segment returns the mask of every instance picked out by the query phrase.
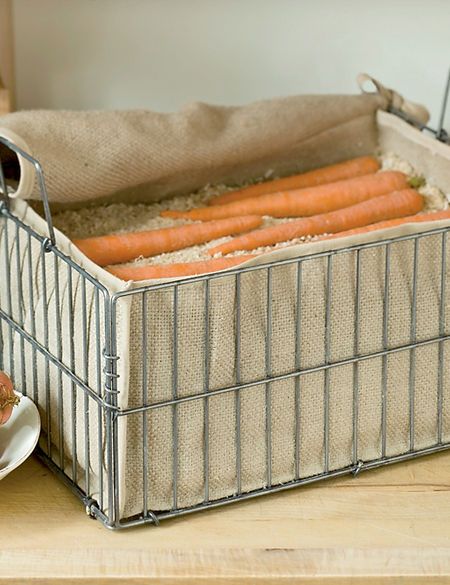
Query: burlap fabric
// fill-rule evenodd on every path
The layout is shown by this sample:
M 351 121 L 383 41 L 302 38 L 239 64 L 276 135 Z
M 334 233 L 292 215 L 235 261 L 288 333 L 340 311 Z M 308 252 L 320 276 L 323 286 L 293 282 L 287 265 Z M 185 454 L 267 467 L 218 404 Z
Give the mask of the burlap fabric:
M 324 365 L 329 342 L 328 361 L 335 362 L 355 356 L 355 307 L 356 255 L 352 252 L 332 256 L 330 331 L 328 341 L 325 332 L 327 281 L 327 259 L 320 258 L 302 263 L 301 290 L 297 306 L 297 266 L 274 267 L 271 298 L 267 294 L 267 269 L 241 276 L 240 356 L 236 356 L 236 289 L 234 277 L 223 277 L 210 283 L 208 380 L 205 380 L 205 286 L 203 282 L 178 288 L 178 396 L 201 395 L 205 387 L 213 390 L 293 372 L 299 366 L 306 369 Z M 295 478 L 295 453 L 298 439 L 301 478 L 324 472 L 324 392 L 326 375 L 329 388 L 330 470 L 352 465 L 353 400 L 354 366 L 349 364 L 301 376 L 298 388 L 299 402 L 296 407 L 296 381 L 291 379 L 253 386 L 240 392 L 241 458 L 242 491 L 247 491 L 268 485 L 267 457 L 271 465 L 271 482 L 276 485 Z M 204 497 L 205 434 L 204 417 L 208 407 L 208 440 L 209 498 L 227 497 L 237 492 L 236 439 L 236 392 L 211 397 L 207 405 L 202 397 L 174 408 L 169 405 L 146 415 L 150 448 L 148 480 L 151 508 L 158 509 L 201 502 Z M 370 359 L 358 365 L 358 458 L 366 462 L 381 456 L 381 406 L 383 367 L 387 377 L 387 456 L 409 450 L 409 392 L 411 359 L 415 360 L 415 449 L 433 445 L 437 439 L 438 344 L 417 348 L 412 359 L 410 350 Z M 149 293 L 147 316 L 148 351 L 144 359 L 149 363 L 148 379 L 149 403 L 172 399 L 174 334 L 173 290 Z M 383 350 L 384 248 L 374 248 L 361 252 L 360 331 L 358 353 L 365 355 Z M 414 241 L 391 245 L 390 298 L 387 348 L 410 344 Z M 417 304 L 417 341 L 439 336 L 439 309 L 441 236 L 432 236 L 419 244 Z M 136 513 L 142 502 L 143 469 L 142 460 L 143 416 L 133 416 L 127 422 L 126 493 L 135 496 L 126 502 L 125 515 Z M 142 304 L 136 299 L 131 312 L 130 388 L 142 389 Z M 178 500 L 173 503 L 173 417 L 178 421 Z M 268 302 L 271 315 L 270 359 L 267 358 Z M 129 394 L 132 406 L 142 403 L 142 392 Z M 448 368 L 444 369 L 445 402 L 449 400 Z M 267 445 L 267 407 L 270 403 L 270 452 Z M 299 436 L 296 440 L 296 409 L 299 419 Z M 239 361 L 240 376 L 238 380 L 235 360 Z M 446 410 L 445 429 L 449 425 Z
M 389 105 L 389 97 L 377 93 L 351 96 L 297 96 L 253 103 L 242 107 L 224 107 L 198 103 L 190 104 L 179 112 L 167 114 L 148 111 L 102 112 L 24 111 L 3 117 L 0 122 L 0 134 L 11 138 L 39 160 L 45 170 L 50 201 L 68 204 L 102 199 L 155 200 L 170 195 L 192 191 L 208 183 L 222 182 L 233 183 L 263 175 L 270 168 L 281 174 L 312 168 L 354 156 L 358 152 L 371 152 L 375 139 L 374 112 Z M 7 161 L 6 172 L 11 179 L 21 177 L 15 197 L 26 199 L 40 199 L 32 165 L 20 159 L 20 169 L 15 157 L 0 147 L 0 154 Z M 341 144 L 339 151 L 333 147 L 336 142 Z
M 299 477 L 324 472 L 324 390 L 329 392 L 329 469 L 335 469 L 352 464 L 354 365 L 347 364 L 302 375 L 298 384 L 291 378 L 210 397 L 206 403 L 204 392 L 310 368 L 383 350 L 383 311 L 385 251 L 383 247 L 361 251 L 360 346 L 354 344 L 356 254 L 352 251 L 332 255 L 331 269 L 323 257 L 302 262 L 300 291 L 296 264 L 271 269 L 271 295 L 267 293 L 268 274 L 266 268 L 240 276 L 239 357 L 236 353 L 236 278 L 225 275 L 210 282 L 207 320 L 204 282 L 178 286 L 178 308 L 174 324 L 174 287 L 146 293 L 146 318 L 142 320 L 142 296 L 128 297 L 118 302 L 117 333 L 119 406 L 123 408 L 153 404 L 178 396 L 199 395 L 196 400 L 119 418 L 118 463 L 120 515 L 127 518 L 144 510 L 143 485 L 148 485 L 148 509 L 163 510 L 197 504 L 205 500 L 205 469 L 208 476 L 209 500 L 235 495 L 238 487 L 236 420 L 240 408 L 240 471 L 242 492 L 290 481 L 296 477 L 295 454 L 299 453 Z M 175 192 L 207 181 L 246 178 L 270 167 L 278 170 L 310 167 L 387 147 L 402 155 L 406 143 L 410 160 L 419 168 L 431 169 L 437 185 L 448 192 L 447 171 L 450 163 L 447 146 L 439 145 L 387 114 L 376 116 L 376 109 L 388 105 L 384 96 L 321 97 L 276 101 L 278 114 L 268 102 L 266 123 L 259 126 L 261 149 L 251 153 L 242 145 L 243 127 L 258 134 L 252 115 L 246 122 L 243 107 L 233 147 L 242 157 L 226 164 L 212 157 L 216 143 L 201 125 L 195 124 L 199 149 L 190 147 L 191 174 L 177 165 L 179 150 L 167 157 L 167 182 L 138 179 L 141 185 L 147 182 L 149 197 L 161 197 L 170 191 L 172 174 Z M 439 346 L 435 343 L 389 355 L 365 360 L 358 366 L 358 458 L 365 461 L 381 456 L 381 394 L 383 374 L 387 383 L 387 456 L 409 450 L 409 410 L 410 364 L 415 363 L 414 388 L 415 449 L 433 445 L 437 439 L 437 398 L 440 381 L 444 395 L 444 439 L 448 439 L 450 374 L 445 366 L 439 381 Z M 87 324 L 80 323 L 77 309 L 84 300 L 80 278 L 73 278 L 71 295 L 66 265 L 58 264 L 59 292 L 55 291 L 55 274 L 47 263 L 47 302 L 37 282 L 43 262 L 39 246 L 34 246 L 30 281 L 26 254 L 18 265 L 21 278 L 13 283 L 13 314 L 31 332 L 29 282 L 33 282 L 33 305 L 51 314 L 47 339 L 39 317 L 34 336 L 95 390 L 97 335 L 95 313 L 95 294 L 89 285 L 85 294 L 90 317 Z M 76 481 L 83 486 L 88 475 L 91 490 L 98 498 L 100 467 L 105 479 L 109 466 L 97 433 L 105 427 L 93 400 L 89 399 L 89 431 L 85 424 L 85 392 L 73 388 L 69 378 L 51 365 L 48 384 L 43 359 L 35 358 L 28 342 L 24 344 L 25 359 L 34 381 L 45 430 L 51 422 L 53 455 L 57 464 L 62 445 L 68 474 L 76 451 Z M 414 242 L 408 241 L 390 246 L 388 348 L 410 343 Z M 425 340 L 439 336 L 441 236 L 429 236 L 419 244 L 416 339 Z M 298 246 L 252 261 L 253 265 L 274 259 L 291 258 L 430 228 L 426 225 L 406 226 L 386 232 Z M 65 189 L 78 173 L 65 175 L 56 154 L 46 170 L 52 199 L 90 199 L 94 194 L 72 182 L 72 189 Z M 62 234 L 57 234 L 58 246 L 103 283 L 112 293 L 126 286 L 84 258 Z M 7 326 L 1 327 L 6 353 L 16 355 L 15 377 L 21 385 L 21 344 L 18 334 L 10 342 Z M 46 223 L 22 201 L 14 201 L 12 210 L 42 234 Z M 17 237 L 2 226 L 1 266 L 17 256 Z M 282 147 L 266 142 L 271 122 L 286 133 Z M 97 176 L 85 180 L 103 197 L 106 183 Z M 6 280 L 1 278 L 0 303 L 8 310 Z M 203 111 L 207 119 L 216 109 L 202 106 L 186 109 L 187 114 Z M 327 290 L 330 296 L 329 335 L 325 335 Z M 85 326 L 90 363 L 84 364 L 83 331 Z M 27 131 L 9 122 L 8 136 Z M 118 193 L 127 185 L 115 182 L 107 191 Z M 445 364 L 449 345 L 444 341 L 442 350 Z M 128 177 L 129 186 L 137 174 L 134 166 Z M 37 157 L 40 143 L 36 140 L 31 150 Z M 90 464 L 86 475 L 86 435 Z M 176 350 L 177 370 L 174 376 L 174 346 Z M 177 483 L 177 501 L 173 499 L 175 478 Z M 123 167 L 119 174 L 122 181 L 128 171 Z M 147 341 L 147 354 L 143 355 L 144 334 Z M 445 333 L 449 328 L 449 316 L 445 317 Z M 27 249 L 25 238 L 18 251 Z M 233 119 L 236 109 L 226 109 Z M 30 143 L 30 129 L 23 141 Z M 203 447 L 207 435 L 208 452 Z

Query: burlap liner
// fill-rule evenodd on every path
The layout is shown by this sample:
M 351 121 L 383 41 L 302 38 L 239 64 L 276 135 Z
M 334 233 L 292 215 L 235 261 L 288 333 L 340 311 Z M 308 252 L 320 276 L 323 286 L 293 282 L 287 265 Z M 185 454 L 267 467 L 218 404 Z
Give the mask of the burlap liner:
M 279 174 L 307 170 L 354 156 L 358 153 L 372 151 L 375 139 L 374 112 L 379 108 L 396 107 L 423 122 L 428 121 L 428 112 L 421 106 L 412 103 L 367 75 L 359 77 L 361 88 L 364 81 L 371 80 L 378 91 L 361 95 L 302 95 L 262 101 L 239 107 L 227 107 L 198 103 L 189 104 L 179 112 L 165 114 L 146 110 L 124 111 L 22 111 L 2 117 L 0 135 L 7 137 L 37 158 L 45 171 L 50 201 L 67 205 L 105 200 L 150 201 L 200 188 L 207 183 L 236 183 L 265 174 L 269 167 Z M 19 182 L 14 197 L 39 200 L 40 196 L 32 165 L 0 145 L 0 154 L 5 164 L 7 178 Z
M 240 283 L 240 379 L 236 370 L 236 280 L 227 274 L 209 283 L 208 353 L 205 357 L 205 282 L 183 284 L 178 287 L 177 336 L 178 377 L 176 387 L 178 396 L 199 395 L 203 392 L 322 365 L 327 343 L 330 363 L 354 356 L 355 288 L 355 251 L 346 251 L 332 256 L 332 285 L 327 284 L 328 263 L 325 258 L 306 259 L 302 264 L 300 301 L 297 305 L 297 265 L 275 266 L 271 271 L 271 345 L 267 353 L 267 268 L 243 274 Z M 300 376 L 298 387 L 294 378 L 254 386 L 240 391 L 241 461 L 242 492 L 267 486 L 266 397 L 270 396 L 271 426 L 271 484 L 287 482 L 295 478 L 295 429 L 299 427 L 300 478 L 324 472 L 324 388 L 326 375 L 329 392 L 330 415 L 329 460 L 331 470 L 352 464 L 352 411 L 354 367 L 349 364 Z M 203 396 L 192 401 L 119 418 L 118 453 L 119 501 L 121 518 L 143 513 L 143 423 L 147 425 L 147 461 L 148 509 L 161 510 L 194 505 L 205 499 L 205 400 Z M 359 388 L 358 459 L 377 459 L 381 452 L 381 394 L 383 367 L 387 376 L 387 456 L 408 451 L 410 359 L 415 360 L 415 449 L 436 444 L 439 344 L 417 347 L 412 358 L 410 350 L 366 360 L 358 366 Z M 32 334 L 57 356 L 59 337 L 62 343 L 62 361 L 96 390 L 96 351 L 95 294 L 89 284 L 86 291 L 89 319 L 86 332 L 89 361 L 86 368 L 82 344 L 83 332 L 79 309 L 83 297 L 80 278 L 73 276 L 73 293 L 69 299 L 66 265 L 58 264 L 61 330 L 59 336 L 52 256 L 46 256 L 47 309 L 50 317 L 48 341 L 43 332 L 42 256 L 38 245 L 32 244 L 32 279 L 28 274 L 27 238 L 9 231 L 7 249 L 3 230 L 0 266 L 19 257 L 20 279 L 13 280 L 12 313 L 18 321 L 22 313 L 25 329 L 31 331 L 31 311 L 37 315 L 37 330 Z M 174 328 L 173 291 L 172 287 L 147 293 L 147 354 L 143 356 L 142 296 L 126 297 L 118 302 L 117 331 L 119 407 L 142 406 L 144 389 L 148 405 L 172 398 L 174 386 L 173 367 Z M 356 119 L 309 136 L 299 143 L 293 159 L 324 164 L 317 152 L 333 153 L 333 160 L 373 151 L 379 145 L 409 159 L 420 170 L 430 171 L 432 180 L 444 191 L 450 191 L 448 149 L 382 111 L 375 120 L 373 98 L 368 99 L 370 112 L 363 115 L 352 100 Z M 105 469 L 103 475 L 105 492 L 107 461 L 103 458 L 104 438 L 99 453 L 98 432 L 104 425 L 93 400 L 89 399 L 89 429 L 84 425 L 86 405 L 83 391 L 73 388 L 67 376 L 63 375 L 60 395 L 58 369 L 50 367 L 47 403 L 44 360 L 24 342 L 25 372 L 34 372 L 44 430 L 49 416 L 52 426 L 53 455 L 57 463 L 59 439 L 64 443 L 67 472 L 71 474 L 70 460 L 76 448 L 78 483 L 84 487 L 86 435 L 90 458 L 89 476 L 91 492 L 98 498 L 100 461 Z M 210 500 L 230 496 L 237 492 L 236 443 L 236 393 L 230 392 L 208 398 L 208 475 Z M 359 354 L 368 354 L 384 349 L 382 332 L 385 250 L 384 246 L 361 251 L 360 328 Z M 390 302 L 388 348 L 411 342 L 411 312 L 414 242 L 406 241 L 391 245 Z M 417 341 L 439 336 L 441 235 L 424 237 L 418 247 Z M 285 258 L 292 258 L 442 226 L 449 222 L 405 226 L 383 232 L 292 247 L 252 261 L 249 265 Z M 58 247 L 102 282 L 111 293 L 123 289 L 124 284 L 90 262 L 75 249 L 63 234 L 57 233 Z M 16 358 L 15 378 L 19 387 L 31 382 L 21 378 L 21 342 L 16 334 L 10 344 L 8 328 L 1 326 L 6 355 L 13 351 Z M 23 201 L 12 202 L 12 211 L 40 233 L 45 233 L 45 222 Z M 444 440 L 448 440 L 450 374 L 443 368 L 443 404 Z M 173 501 L 173 416 L 178 422 L 177 449 L 177 502 Z M 325 308 L 327 287 L 331 296 L 329 337 L 325 336 Z M 1 307 L 6 306 L 6 279 L 0 279 Z M 147 387 L 143 389 L 143 361 L 147 364 Z M 298 424 L 296 428 L 296 391 L 299 397 Z M 62 427 L 59 410 L 61 396 L 64 405 Z M 447 342 L 443 342 L 444 364 L 449 350 Z M 445 334 L 449 329 L 449 317 L 445 315 Z M 74 355 L 70 354 L 73 324 Z M 71 424 L 71 413 L 76 411 L 76 424 Z M 269 158 L 257 163 L 273 166 Z M 210 373 L 205 380 L 205 359 Z M 33 291 L 30 307 L 30 281 Z

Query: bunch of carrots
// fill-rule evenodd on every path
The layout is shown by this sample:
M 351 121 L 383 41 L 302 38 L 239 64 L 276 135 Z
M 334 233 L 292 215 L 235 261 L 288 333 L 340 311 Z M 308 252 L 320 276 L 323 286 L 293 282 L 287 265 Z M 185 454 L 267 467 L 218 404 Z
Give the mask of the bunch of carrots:
M 396 171 L 380 171 L 379 163 L 374 157 L 366 156 L 296 175 L 262 183 L 220 195 L 212 199 L 208 206 L 186 211 L 163 211 L 160 216 L 197 222 L 181 226 L 127 234 L 111 235 L 75 240 L 75 245 L 93 261 L 124 280 L 140 280 L 154 278 L 178 277 L 216 271 L 236 266 L 255 256 L 251 252 L 262 246 L 268 246 L 306 236 L 322 236 L 326 238 L 349 235 L 395 226 L 404 223 L 450 218 L 450 210 L 417 215 L 423 208 L 424 198 L 409 185 L 407 175 Z M 226 236 L 235 236 L 231 240 L 207 250 L 207 254 L 214 257 L 205 261 L 163 265 L 135 266 L 119 266 L 141 256 L 149 257 L 208 242 Z M 262 227 L 264 215 L 279 218 L 300 218 L 295 220 L 269 227 Z M 247 250 L 249 254 L 227 257 L 226 254 Z

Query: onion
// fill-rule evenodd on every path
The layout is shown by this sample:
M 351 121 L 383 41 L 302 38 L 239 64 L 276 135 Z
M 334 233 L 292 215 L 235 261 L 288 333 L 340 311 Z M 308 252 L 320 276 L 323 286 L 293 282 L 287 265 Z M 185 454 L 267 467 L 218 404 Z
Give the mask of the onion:
M 12 413 L 14 406 L 18 404 L 20 399 L 15 395 L 13 385 L 11 380 L 5 373 L 0 371 L 0 425 L 6 423 L 9 419 Z

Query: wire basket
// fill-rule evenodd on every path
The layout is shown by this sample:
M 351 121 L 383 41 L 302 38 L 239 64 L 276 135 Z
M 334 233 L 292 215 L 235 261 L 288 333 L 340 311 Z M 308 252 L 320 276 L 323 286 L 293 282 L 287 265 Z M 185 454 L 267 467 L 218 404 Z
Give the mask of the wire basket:
M 450 445 L 450 375 L 445 366 L 449 350 L 450 318 L 446 310 L 450 292 L 447 256 L 450 227 L 439 228 L 275 262 L 157 284 L 113 291 L 60 250 L 52 222 L 43 173 L 38 161 L 6 139 L 0 141 L 35 166 L 42 197 L 48 236 L 28 226 L 24 204 L 4 197 L 1 205 L 0 368 L 9 371 L 18 389 L 35 400 L 44 425 L 37 453 L 83 501 L 88 514 L 113 529 L 143 524 L 313 482 L 376 467 L 447 449 Z M 7 194 L 5 179 L 1 170 L 0 185 Z

